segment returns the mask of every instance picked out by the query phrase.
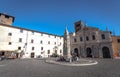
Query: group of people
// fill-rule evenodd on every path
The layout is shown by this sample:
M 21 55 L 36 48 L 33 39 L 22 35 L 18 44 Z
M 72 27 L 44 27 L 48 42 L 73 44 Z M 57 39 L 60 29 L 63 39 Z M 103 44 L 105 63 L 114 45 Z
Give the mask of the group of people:
M 72 57 L 68 59 L 70 60 L 67 60 L 63 57 L 65 56 L 60 56 L 58 60 L 56 61 L 67 61 L 71 62 L 78 61 L 78 55 L 77 57 L 76 53 L 74 53 L 70 56 Z

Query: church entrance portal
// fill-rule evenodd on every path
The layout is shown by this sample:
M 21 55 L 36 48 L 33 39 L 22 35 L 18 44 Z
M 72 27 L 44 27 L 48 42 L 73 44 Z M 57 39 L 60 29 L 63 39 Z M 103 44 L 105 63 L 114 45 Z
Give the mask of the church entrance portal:
M 86 51 L 86 57 L 88 57 L 92 58 L 92 52 L 91 48 L 87 48 Z
M 103 54 L 103 58 L 111 58 L 109 48 L 107 47 L 103 47 L 102 50 Z

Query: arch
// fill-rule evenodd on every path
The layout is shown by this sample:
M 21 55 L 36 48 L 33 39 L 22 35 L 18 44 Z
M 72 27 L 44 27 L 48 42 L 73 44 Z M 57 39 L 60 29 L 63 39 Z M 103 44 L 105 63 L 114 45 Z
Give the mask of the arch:
M 91 48 L 87 48 L 86 51 L 86 57 L 88 57 L 92 58 L 92 52 Z
M 103 58 L 111 58 L 110 52 L 108 47 L 104 47 L 102 48 Z
M 78 48 L 76 48 L 74 49 L 74 53 L 75 53 L 77 57 L 79 57 Z

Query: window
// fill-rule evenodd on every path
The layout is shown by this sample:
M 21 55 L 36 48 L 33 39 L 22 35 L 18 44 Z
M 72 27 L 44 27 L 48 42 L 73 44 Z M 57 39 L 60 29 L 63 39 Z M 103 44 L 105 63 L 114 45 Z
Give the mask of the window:
M 40 53 L 43 54 L 43 52 Z
M 56 39 L 56 36 L 55 37 Z
M 18 50 L 21 50 L 21 47 L 18 47 Z
M 117 39 L 117 42 L 120 43 L 120 39 Z
M 27 45 L 27 43 L 24 44 Z
M 34 32 L 32 30 L 32 35 L 34 35 Z
M 62 50 L 60 50 L 60 53 L 62 53 Z
M 74 42 L 77 42 L 77 40 L 78 39 L 74 38 Z
M 96 39 L 94 34 L 92 37 L 93 41 L 94 40 Z
M 9 42 L 8 45 L 11 45 L 13 43 Z
M 32 51 L 33 50 L 36 48 L 32 47 Z
M 2 20 L 0 20 L 0 23 L 6 23 Z
M 111 30 L 110 33 L 111 34 L 112 34 Z
M 34 40 L 32 38 L 31 43 L 34 43 Z
M 83 39 L 84 38 L 80 37 L 80 41 L 83 41 Z
M 43 34 L 40 35 L 43 36 Z
M 19 38 L 19 42 L 22 42 L 22 38 Z
M 50 44 L 50 41 L 48 41 L 48 44 Z
M 23 33 L 23 29 L 20 29 L 20 33 Z
M 53 43 L 56 45 L 56 42 Z
M 40 41 L 41 45 L 43 42 L 44 41 Z
M 12 33 L 8 33 L 8 36 L 12 36 Z
M 9 16 L 5 15 L 5 18 L 9 18 Z
M 86 40 L 87 41 L 89 41 L 89 37 L 87 35 Z
M 76 27 L 79 27 L 80 25 L 81 24 L 76 24 Z
M 48 54 L 50 54 L 50 50 L 48 50 Z
M 50 37 L 50 35 L 47 36 Z
M 60 41 L 60 47 L 62 43 Z
M 105 35 L 103 34 L 101 35 L 102 39 L 105 39 Z
M 41 47 L 41 50 L 43 50 L 43 47 Z

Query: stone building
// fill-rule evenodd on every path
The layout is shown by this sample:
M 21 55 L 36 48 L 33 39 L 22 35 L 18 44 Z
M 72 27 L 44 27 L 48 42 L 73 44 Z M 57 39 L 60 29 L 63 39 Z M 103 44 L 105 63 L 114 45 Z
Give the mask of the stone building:
M 77 21 L 79 22 L 75 22 L 75 31 L 76 32 L 72 33 L 69 34 L 70 38 L 70 47 L 71 53 L 75 53 L 78 57 L 91 58 L 113 58 L 113 54 L 112 43 L 112 39 L 110 31 L 105 30 L 107 31 L 98 30 L 100 29 L 94 27 L 90 27 L 86 25 L 84 25 L 82 21 Z
M 13 21 L 14 23 L 14 17 L 12 16 L 10 16 L 6 14 L 0 13 L 0 36 L 1 34 L 0 41 L 0 56 L 4 56 L 9 57 L 12 55 L 17 55 L 17 57 L 29 58 L 44 57 L 48 57 L 54 53 L 59 54 L 57 55 L 62 55 L 63 53 L 63 37 L 61 36 L 56 35 L 43 32 L 36 31 L 32 30 L 19 27 L 13 26 L 12 25 Z
M 120 36 L 112 36 L 112 41 L 113 53 L 114 57 L 120 57 Z

